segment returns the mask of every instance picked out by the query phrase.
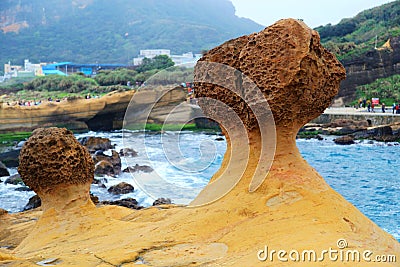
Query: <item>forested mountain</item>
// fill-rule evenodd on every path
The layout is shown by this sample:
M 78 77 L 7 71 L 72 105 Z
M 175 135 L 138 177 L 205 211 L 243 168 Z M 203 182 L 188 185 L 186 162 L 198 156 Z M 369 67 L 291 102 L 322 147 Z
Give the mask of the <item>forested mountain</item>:
M 379 47 L 386 43 L 390 37 L 395 37 L 400 36 L 400 1 L 395 1 L 362 12 L 352 18 L 346 18 L 341 20 L 339 24 L 333 25 L 329 24 L 325 26 L 317 27 L 316 29 L 319 33 L 322 41 L 326 47 L 337 55 L 340 60 L 348 61 L 355 57 L 363 56 L 367 51 L 375 49 L 375 43 L 377 47 Z
M 359 98 L 379 98 L 387 104 L 400 101 L 398 74 L 400 74 L 400 35 L 400 1 L 398 0 L 362 12 L 352 18 L 346 18 L 336 25 L 326 25 L 315 29 L 320 33 L 322 44 L 332 52 L 335 53 L 346 69 L 347 77 L 341 84 L 338 97 L 348 104 L 357 102 Z
M 236 17 L 233 4 L 228 0 L 53 0 L 49 1 L 37 0 L 0 0 L 0 66 L 9 61 L 18 64 L 23 64 L 23 59 L 28 58 L 33 62 L 41 62 L 55 61 L 125 63 L 137 55 L 140 49 L 150 49 L 161 48 L 170 49 L 172 53 L 181 53 L 191 51 L 198 53 L 205 49 L 209 49 L 229 39 L 245 34 L 261 30 L 262 26 L 248 19 Z

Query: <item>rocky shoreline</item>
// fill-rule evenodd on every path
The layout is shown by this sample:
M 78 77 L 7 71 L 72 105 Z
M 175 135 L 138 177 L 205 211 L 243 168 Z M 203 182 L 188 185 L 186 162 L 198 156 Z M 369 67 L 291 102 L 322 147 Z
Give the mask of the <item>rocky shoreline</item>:
M 400 142 L 400 123 L 396 123 L 387 125 L 382 125 L 370 126 L 367 120 L 362 120 L 358 121 L 349 119 L 337 119 L 330 123 L 324 124 L 309 123 L 302 127 L 297 135 L 297 138 L 315 138 L 320 140 L 324 140 L 321 135 L 336 136 L 339 138 L 334 139 L 335 143 L 344 145 L 349 144 L 353 144 L 355 140 L 372 140 L 382 142 Z
M 6 214 L 0 210 L 0 264 L 7 266 L 30 266 L 48 264 L 63 266 L 240 266 L 293 265 L 292 261 L 304 266 L 311 266 L 318 260 L 318 265 L 338 267 L 338 261 L 326 256 L 327 249 L 354 256 L 354 251 L 367 251 L 375 255 L 393 255 L 397 260 L 400 256 L 400 242 L 373 222 L 327 184 L 323 177 L 303 159 L 296 145 L 296 136 L 300 128 L 323 112 L 338 92 L 340 83 L 345 77 L 345 70 L 338 60 L 321 45 L 318 33 L 299 20 L 285 19 L 277 22 L 261 32 L 231 40 L 207 52 L 196 65 L 194 79 L 198 96 L 203 98 L 199 104 L 205 115 L 219 122 L 227 141 L 227 149 L 220 168 L 194 200 L 187 206 L 167 205 L 137 210 L 108 205 L 96 207 L 90 197 L 89 189 L 94 177 L 95 166 L 92 156 L 74 137 L 71 132 L 61 129 L 39 129 L 30 137 L 21 150 L 19 171 L 23 181 L 39 195 L 42 203 L 41 211 L 34 210 L 16 214 Z M 267 259 L 268 249 L 278 251 L 281 258 Z M 362 261 L 349 260 L 349 266 L 365 266 L 365 256 Z M 396 262 L 385 262 L 381 266 L 396 266 Z M 276 134 L 275 138 L 265 137 L 265 133 Z M 214 100 L 222 102 L 226 106 L 216 106 Z M 268 124 L 272 112 L 275 124 Z M 222 82 L 236 81 L 229 87 Z M 242 73 L 254 81 L 243 79 Z M 235 116 L 227 116 L 234 109 Z M 244 96 L 240 97 L 233 92 L 240 92 Z M 265 99 L 271 99 L 268 108 Z M 313 260 L 311 250 L 315 252 Z
M 370 127 L 367 121 L 357 121 L 346 119 L 341 119 L 327 124 L 323 124 L 309 123 L 302 127 L 295 138 L 324 140 L 326 136 L 335 136 L 334 143 L 344 145 L 355 144 L 357 140 L 368 140 L 382 142 L 400 142 L 400 123 Z M 105 188 L 112 194 L 121 195 L 132 192 L 134 189 L 132 185 L 123 182 L 110 188 L 106 188 L 105 183 L 107 181 L 104 176 L 116 177 L 123 172 L 142 172 L 149 173 L 154 170 L 149 166 L 136 164 L 128 167 L 122 170 L 121 165 L 121 157 L 125 156 L 130 157 L 136 157 L 139 153 L 130 148 L 121 149 L 118 153 L 114 148 L 110 139 L 106 138 L 91 136 L 79 138 L 79 142 L 88 149 L 95 163 L 95 178 L 92 183 L 100 187 Z M 19 174 L 10 175 L 7 168 L 14 168 L 19 166 L 18 157 L 23 141 L 18 146 L 6 152 L 0 154 L 0 176 L 5 184 L 11 184 L 21 186 L 13 190 L 24 191 L 30 190 L 23 182 Z M 136 199 L 129 198 L 118 201 L 99 201 L 95 195 L 91 195 L 93 202 L 98 205 L 118 205 L 134 209 L 142 209 L 143 207 L 139 205 Z M 28 201 L 23 211 L 39 207 L 40 205 L 40 198 L 33 196 Z M 171 200 L 167 201 L 160 201 L 163 203 L 171 203 Z
M 121 157 L 136 157 L 139 153 L 130 148 L 121 149 L 118 153 L 115 149 L 115 145 L 111 145 L 111 139 L 92 136 L 88 136 L 79 139 L 80 144 L 84 146 L 89 152 L 94 162 L 95 166 L 94 171 L 95 177 L 92 183 L 100 187 L 105 188 L 106 176 L 116 177 L 123 172 L 132 172 L 130 173 L 141 172 L 149 173 L 154 170 L 149 166 L 136 164 L 133 166 L 129 166 L 123 170 L 121 168 Z M 32 191 L 24 183 L 19 173 L 10 175 L 7 168 L 19 167 L 19 156 L 21 147 L 18 148 L 4 153 L 0 153 L 0 177 L 3 177 L 5 184 L 11 184 L 21 186 L 13 190 L 22 191 Z M 143 206 L 138 205 L 138 200 L 131 198 L 126 198 L 115 201 L 99 201 L 97 196 L 91 194 L 92 201 L 97 205 L 116 205 L 134 209 L 142 209 Z M 130 193 L 134 191 L 134 187 L 127 183 L 122 182 L 106 189 L 109 193 L 115 195 L 122 195 Z M 35 195 L 29 199 L 26 205 L 21 211 L 25 211 L 40 207 L 41 203 L 39 196 Z M 153 205 L 170 204 L 173 202 L 169 199 L 160 197 L 153 202 Z M 2 164 L 3 159 L 6 164 Z M 2 212 L 8 212 L 4 210 Z

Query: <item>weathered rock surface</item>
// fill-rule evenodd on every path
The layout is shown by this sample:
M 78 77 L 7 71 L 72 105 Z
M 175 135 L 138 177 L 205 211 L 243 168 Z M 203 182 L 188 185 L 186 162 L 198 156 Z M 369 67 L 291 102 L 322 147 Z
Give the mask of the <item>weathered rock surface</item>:
M 5 210 L 0 208 L 0 217 L 4 215 L 8 214 L 8 211 Z
M 110 139 L 106 138 L 89 136 L 88 137 L 84 137 L 78 140 L 81 144 L 87 148 L 90 153 L 94 153 L 97 151 L 106 151 L 106 150 L 114 148 L 111 143 Z
M 9 176 L 10 175 L 8 170 L 6 166 L 0 161 L 0 177 L 7 176 Z
M 352 101 L 356 98 L 356 86 L 372 83 L 374 81 L 379 78 L 385 78 L 399 73 L 400 69 L 400 37 L 391 37 L 388 41 L 389 46 L 384 48 L 376 49 L 371 48 L 371 50 L 360 56 L 352 60 L 344 61 L 343 64 L 346 69 L 347 77 L 341 84 L 338 96 L 338 98 L 343 98 L 345 103 L 348 103 Z
M 24 185 L 24 181 L 23 183 L 21 176 L 17 173 L 18 174 L 15 174 L 9 177 L 5 180 L 5 184 L 11 184 L 16 185 L 21 184 L 19 185 Z
M 87 149 L 80 144 L 75 138 L 72 132 L 64 128 L 51 128 L 39 128 L 34 131 L 21 150 L 18 171 L 24 183 L 38 194 L 41 200 L 45 211 L 51 207 L 62 210 L 67 207 L 77 205 L 82 202 L 88 203 L 89 199 L 89 189 L 94 177 L 94 163 Z
M 110 130 L 122 128 L 122 123 L 126 109 L 135 91 L 128 91 L 126 92 L 112 92 L 100 98 L 84 99 L 76 99 L 66 100 L 59 103 L 53 102 L 46 102 L 36 106 L 23 107 L 17 106 L 4 106 L 0 110 L 0 132 L 25 131 L 31 131 L 39 127 L 48 127 L 52 126 L 63 127 L 73 130 L 81 131 L 94 130 Z
M 237 46 L 233 40 L 227 50 L 222 49 L 215 57 L 238 63 L 243 71 L 251 75 L 270 104 L 272 112 L 276 117 L 276 147 L 264 147 L 263 129 L 252 114 L 246 114 L 241 107 L 238 113 L 243 122 L 245 133 L 238 127 L 225 127 L 224 122 L 220 120 L 228 145 L 221 167 L 211 179 L 209 183 L 189 207 L 169 206 L 163 209 L 153 207 L 139 211 L 113 206 L 103 206 L 96 208 L 89 201 L 89 184 L 83 183 L 70 184 L 70 179 L 65 179 L 41 200 L 54 200 L 41 214 L 31 211 L 30 220 L 25 219 L 26 214 L 4 215 L 0 227 L 0 245 L 5 244 L 13 249 L 0 255 L 16 266 L 32 266 L 32 262 L 56 257 L 66 266 L 132 266 L 136 265 L 163 266 L 257 266 L 276 265 L 271 261 L 260 262 L 256 253 L 266 248 L 275 250 L 300 251 L 314 249 L 319 252 L 330 248 L 337 249 L 338 239 L 348 244 L 343 250 L 373 251 L 373 255 L 393 255 L 400 258 L 400 244 L 390 235 L 381 229 L 331 188 L 317 172 L 303 159 L 296 146 L 295 137 L 300 127 L 317 115 L 315 109 L 321 111 L 329 104 L 344 76 L 344 70 L 332 55 L 325 51 L 319 44 L 318 34 L 299 21 L 290 19 L 280 21 L 261 32 L 241 39 Z M 200 63 L 195 72 L 195 78 L 202 96 L 216 98 L 231 106 L 251 104 L 224 90 L 197 78 L 212 75 L 216 68 L 208 69 Z M 39 192 L 59 176 L 52 175 L 56 170 L 53 165 L 47 165 L 41 165 L 46 171 L 45 175 L 39 176 Z M 259 96 L 250 89 L 242 94 L 243 99 L 259 100 Z M 326 258 L 315 264 L 319 266 L 338 266 L 338 262 Z M 238 78 L 234 84 L 241 88 L 238 72 L 218 77 L 224 79 Z M 208 115 L 220 112 L 205 105 L 204 109 Z M 365 262 L 351 262 L 347 266 L 366 266 Z M 240 62 L 235 61 L 238 55 L 228 51 L 235 51 L 240 50 Z M 280 266 L 290 266 L 292 262 L 275 262 Z M 216 50 L 212 50 L 202 60 L 209 58 Z M 61 200 L 75 205 L 62 206 Z M 310 262 L 301 262 L 300 266 L 310 266 Z M 397 266 L 387 262 L 381 266 Z M 21 160 L 21 166 L 31 166 Z M 220 118 L 228 117 L 224 114 L 217 114 Z M 82 168 L 93 168 L 82 163 Z M 32 153 L 33 162 L 38 161 Z M 87 158 L 83 154 L 78 160 Z M 319 101 L 320 96 L 326 101 Z
M 136 157 L 138 154 L 138 152 L 131 148 L 123 148 L 125 149 L 121 149 L 119 153 L 121 157 L 122 156 L 131 157 Z
M 39 196 L 37 195 L 35 195 L 31 197 L 28 202 L 23 209 L 23 211 L 25 211 L 37 208 L 41 206 L 41 200 Z
M 387 142 L 391 142 L 400 141 L 400 123 L 397 123 L 388 125 L 370 126 L 366 120 L 359 121 L 349 120 L 337 120 L 333 122 L 326 124 L 316 124 L 312 123 L 308 124 L 301 128 L 298 135 L 301 138 L 313 138 L 318 136 L 318 134 L 327 135 L 343 136 L 347 135 L 351 135 L 354 140 L 366 139 Z
M 254 82 L 264 95 L 257 95 L 255 88 L 249 88 L 239 96 L 230 90 L 213 84 L 196 83 L 196 97 L 210 97 L 219 100 L 233 108 L 248 129 L 253 129 L 257 124 L 257 120 L 247 104 L 263 100 L 262 96 L 267 100 L 277 125 L 301 126 L 322 113 L 338 91 L 337 85 L 345 76 L 345 70 L 336 58 L 320 45 L 318 33 L 303 30 L 304 26 L 294 21 L 290 21 L 291 27 L 283 27 L 278 23 L 257 34 L 237 38 L 211 50 L 202 57 L 199 61 L 214 62 L 228 65 L 240 71 Z M 237 91 L 241 92 L 246 85 L 242 83 L 243 76 L 231 72 L 229 79 L 235 80 Z M 202 70 L 200 65 L 197 69 L 197 79 L 201 79 L 201 75 L 220 71 L 218 66 L 214 69 Z M 202 108 L 207 115 L 213 117 L 213 112 L 214 105 L 203 104 Z
M 105 184 L 103 183 L 107 183 L 107 179 L 106 178 L 98 179 L 95 178 L 92 183 L 93 184 L 95 184 L 99 186 L 99 187 L 106 188 Z M 96 173 L 96 168 L 95 170 L 95 175 Z
M 160 198 L 156 199 L 153 203 L 153 206 L 164 205 L 168 205 L 172 203 L 171 199 L 167 198 Z
M 116 176 L 121 173 L 121 159 L 118 153 L 114 150 L 112 150 L 112 155 L 110 156 L 106 155 L 102 153 L 96 153 L 96 154 L 92 156 L 95 164 L 95 174 L 98 175 L 105 175 Z
M 149 166 L 145 165 L 140 165 L 136 164 L 133 167 L 129 166 L 122 171 L 125 172 L 130 172 L 132 173 L 139 172 L 149 173 L 155 170 Z
M 103 201 L 99 204 L 106 205 L 115 205 L 124 207 L 137 210 L 144 208 L 138 204 L 137 200 L 132 198 L 126 198 L 124 199 L 113 201 Z
M 19 159 L 18 159 L 20 151 L 20 149 L 14 149 L 9 151 L 1 153 L 0 154 L 0 161 L 4 163 L 4 165 L 5 165 L 10 168 L 14 167 L 18 167 L 19 163 Z
M 128 183 L 122 182 L 118 184 L 110 187 L 108 190 L 109 193 L 116 195 L 122 194 L 126 194 L 130 193 L 134 191 L 134 187 Z
M 70 185 L 79 184 L 91 183 L 93 179 L 93 161 L 89 154 L 78 142 L 71 131 L 65 129 L 53 128 L 39 128 L 34 131 L 31 136 L 25 144 L 21 151 L 20 158 L 20 163 L 18 170 L 25 184 L 36 192 L 50 190 L 57 185 L 72 184 Z M 48 177 L 46 180 L 44 177 Z
M 340 137 L 333 140 L 336 144 L 345 145 L 350 145 L 355 143 L 354 141 L 354 137 L 353 137 L 349 135 L 345 135 L 347 136 Z

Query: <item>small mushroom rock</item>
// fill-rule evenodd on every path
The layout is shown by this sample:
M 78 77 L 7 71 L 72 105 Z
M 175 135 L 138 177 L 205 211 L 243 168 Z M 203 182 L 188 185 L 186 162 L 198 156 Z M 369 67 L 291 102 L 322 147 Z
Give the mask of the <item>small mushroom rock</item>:
M 90 201 L 89 190 L 94 177 L 94 163 L 87 149 L 80 144 L 75 138 L 72 132 L 66 129 L 52 127 L 50 128 L 40 128 L 35 130 L 23 146 L 19 157 L 20 163 L 18 170 L 24 183 L 38 194 L 37 195 L 41 198 L 43 211 L 52 208 L 59 210 L 83 204 Z

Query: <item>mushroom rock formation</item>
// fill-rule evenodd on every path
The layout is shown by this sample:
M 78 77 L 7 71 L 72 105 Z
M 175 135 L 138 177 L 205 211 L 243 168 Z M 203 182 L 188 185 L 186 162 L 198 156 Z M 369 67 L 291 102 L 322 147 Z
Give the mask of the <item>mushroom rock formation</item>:
M 89 197 L 88 189 L 93 175 L 93 167 L 88 156 L 68 138 L 59 136 L 49 130 L 39 130 L 25 145 L 22 152 L 20 171 L 25 183 L 38 193 L 45 205 L 45 212 L 27 237 L 13 252 L 21 261 L 15 260 L 19 266 L 32 266 L 32 262 L 55 257 L 64 266 L 252 266 L 291 266 L 294 260 L 298 266 L 369 266 L 363 258 L 358 261 L 343 261 L 339 252 L 346 257 L 349 253 L 370 251 L 375 255 L 393 255 L 400 259 L 400 245 L 393 237 L 381 229 L 326 184 L 324 180 L 301 156 L 295 144 L 295 136 L 300 127 L 323 111 L 337 92 L 340 82 L 345 76 L 344 69 L 336 59 L 319 44 L 319 35 L 297 19 L 285 19 L 280 21 L 258 33 L 235 39 L 209 51 L 196 65 L 195 74 L 196 92 L 205 114 L 220 123 L 229 145 L 220 169 L 189 207 L 174 206 L 150 208 L 134 211 L 115 206 L 92 208 L 75 205 L 73 200 L 83 204 Z M 335 250 L 336 260 L 324 251 Z M 57 156 L 60 150 L 64 156 L 73 153 L 74 157 Z M 387 262 L 381 266 L 397 266 Z M 56 214 L 57 209 L 62 211 L 62 216 Z M 12 233 L 16 228 L 5 229 Z
M 317 117 L 327 108 L 338 91 L 340 82 L 345 78 L 345 70 L 338 60 L 321 45 L 318 33 L 310 29 L 301 21 L 289 19 L 279 21 L 259 33 L 234 39 L 211 50 L 200 59 L 195 71 L 196 96 L 200 98 L 199 103 L 206 115 L 214 119 L 219 117 L 229 143 L 234 142 L 232 135 L 236 138 L 243 138 L 243 134 L 238 134 L 238 123 L 242 124 L 246 131 L 249 142 L 248 162 L 259 162 L 258 165 L 265 165 L 262 173 L 255 171 L 253 175 L 245 175 L 241 178 L 252 178 L 244 183 L 250 184 L 250 192 L 260 187 L 266 192 L 273 190 L 292 190 L 306 186 L 313 190 L 327 190 L 327 185 L 318 174 L 314 179 L 309 175 L 315 172 L 302 158 L 295 144 L 295 138 L 298 131 L 304 124 Z M 225 109 L 221 110 L 212 105 L 210 99 L 219 101 L 228 106 L 238 115 L 240 121 L 227 121 Z M 231 155 L 239 153 L 244 150 L 245 146 L 237 147 L 230 145 L 224 161 L 230 160 Z M 212 189 L 203 191 L 200 197 L 208 191 L 216 191 Z M 261 183 L 267 179 L 270 186 Z M 260 109 L 264 108 L 264 113 L 260 113 Z M 232 67 L 228 70 L 225 65 Z M 296 175 L 291 174 L 295 169 Z M 219 79 L 225 79 L 222 83 Z M 270 174 L 267 178 L 268 169 Z
M 257 217 L 246 226 L 257 231 L 248 230 L 242 225 L 237 225 L 233 231 L 237 235 L 240 230 L 247 233 L 245 239 L 254 235 L 253 245 L 264 236 L 264 242 L 284 249 L 291 248 L 310 248 L 320 249 L 340 239 L 345 239 L 348 243 L 361 250 L 373 249 L 376 253 L 400 255 L 399 243 L 367 218 L 351 204 L 331 188 L 319 174 L 303 159 L 296 146 L 295 139 L 298 130 L 306 123 L 320 115 L 329 105 L 338 91 L 340 82 L 345 78 L 345 70 L 338 60 L 320 44 L 320 39 L 317 32 L 307 27 L 303 22 L 293 19 L 284 19 L 258 33 L 231 40 L 209 51 L 200 59 L 195 68 L 195 90 L 198 101 L 206 116 L 219 122 L 228 142 L 227 150 L 220 170 L 212 177 L 211 181 L 191 204 L 195 206 L 210 202 L 209 208 L 216 206 L 223 206 L 227 209 L 237 210 L 234 203 L 240 201 L 241 205 L 246 206 L 246 215 Z M 236 183 L 229 192 L 220 191 L 220 186 L 231 182 L 232 176 L 239 173 Z M 233 110 L 239 118 L 245 132 L 237 125 L 237 121 L 226 115 L 228 110 Z M 259 112 L 258 102 L 265 106 L 264 114 Z M 217 201 L 215 192 L 224 196 Z M 245 169 L 235 168 L 245 162 Z M 233 238 L 234 234 L 230 233 L 224 239 Z M 243 135 L 247 135 L 247 140 L 243 140 Z M 275 141 L 275 148 L 270 144 Z
M 18 170 L 24 183 L 37 193 L 42 201 L 43 210 L 53 208 L 59 211 L 84 204 L 90 203 L 89 190 L 94 177 L 94 163 L 89 153 L 75 138 L 72 132 L 64 128 L 53 128 L 40 128 L 35 130 L 23 146 L 19 157 L 20 163 Z

